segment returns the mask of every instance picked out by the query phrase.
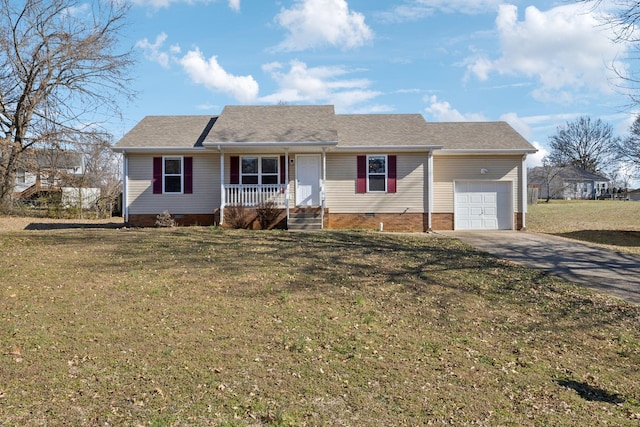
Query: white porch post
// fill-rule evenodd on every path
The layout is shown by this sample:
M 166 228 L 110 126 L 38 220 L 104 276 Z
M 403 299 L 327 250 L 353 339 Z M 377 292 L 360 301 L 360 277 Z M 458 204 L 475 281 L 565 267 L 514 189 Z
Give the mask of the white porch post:
M 122 180 L 123 184 L 122 195 L 122 211 L 124 218 L 125 225 L 129 220 L 128 196 L 127 198 L 128 188 L 128 157 L 125 151 L 123 151 L 123 175 Z
M 221 200 L 219 212 L 220 216 L 220 225 L 224 224 L 223 223 L 224 217 L 224 207 L 226 202 L 225 197 L 226 197 L 225 193 L 224 176 L 225 176 L 224 169 L 224 154 L 222 150 L 220 150 L 220 182 Z
M 289 167 L 289 156 L 288 149 L 285 149 L 285 181 L 286 185 L 285 196 L 286 214 L 287 224 L 289 220 L 290 210 L 290 190 Z
M 323 146 L 322 151 L 322 171 L 321 194 L 321 227 L 324 228 L 324 218 L 326 202 L 326 150 Z
M 427 188 L 428 194 L 427 201 L 428 205 L 427 210 L 427 223 L 427 230 L 430 231 L 432 230 L 432 223 L 433 201 L 434 200 L 433 193 L 433 183 L 434 177 L 433 164 L 434 166 L 433 157 L 433 152 L 429 150 L 427 166 L 428 170 L 428 177 Z
M 522 229 L 525 230 L 526 228 L 526 222 L 525 218 L 528 210 L 528 192 L 527 171 L 526 162 L 527 154 L 524 154 L 522 160 L 521 182 L 522 188 L 522 196 L 521 194 L 522 202 Z

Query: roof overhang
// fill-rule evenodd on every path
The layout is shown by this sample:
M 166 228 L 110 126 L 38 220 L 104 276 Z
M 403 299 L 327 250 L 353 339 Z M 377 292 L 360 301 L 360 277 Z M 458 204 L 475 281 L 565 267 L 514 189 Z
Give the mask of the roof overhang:
M 337 146 L 334 151 L 337 152 L 424 152 L 428 152 L 442 149 L 441 145 L 437 146 L 431 145 L 386 145 L 382 146 Z
M 163 153 L 167 152 L 174 153 L 189 153 L 195 151 L 203 151 L 207 150 L 203 147 L 112 147 L 112 151 L 123 153 Z
M 515 155 L 532 154 L 537 152 L 537 149 L 442 149 L 437 152 L 438 155 Z

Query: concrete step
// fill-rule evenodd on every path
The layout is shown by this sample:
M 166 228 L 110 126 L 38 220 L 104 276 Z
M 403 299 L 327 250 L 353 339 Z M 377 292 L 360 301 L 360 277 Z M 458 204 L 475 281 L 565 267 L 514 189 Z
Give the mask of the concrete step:
M 288 229 L 293 231 L 300 230 L 322 230 L 322 217 L 321 212 L 317 209 L 309 209 L 307 210 L 292 211 L 289 213 L 288 224 L 287 222 Z

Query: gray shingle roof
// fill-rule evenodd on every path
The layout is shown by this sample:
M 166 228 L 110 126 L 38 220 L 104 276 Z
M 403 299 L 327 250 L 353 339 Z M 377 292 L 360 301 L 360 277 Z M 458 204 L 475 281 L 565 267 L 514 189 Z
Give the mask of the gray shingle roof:
M 371 148 L 392 146 L 405 147 L 441 147 L 448 152 L 476 150 L 535 151 L 534 147 L 505 122 L 476 122 L 426 123 L 421 114 L 370 114 L 336 115 L 332 105 L 310 106 L 226 106 L 219 116 L 147 116 L 115 145 L 115 150 L 132 149 L 183 149 L 219 144 L 232 145 L 236 143 L 272 144 L 303 143 L 338 144 L 338 148 Z
M 424 118 L 419 114 L 360 114 L 356 115 L 336 115 L 338 129 L 339 147 L 365 147 L 388 146 L 428 146 L 437 145 L 430 141 L 426 132 Z
M 121 139 L 115 146 L 116 149 L 137 148 L 184 148 L 201 147 L 203 139 L 207 132 L 216 120 L 218 116 L 210 116 L 201 115 L 197 116 L 148 116 L 144 118 Z
M 509 125 L 505 122 L 431 122 L 426 124 L 426 130 L 430 143 L 438 145 L 442 145 L 444 150 L 512 150 L 535 151 L 536 149 L 524 138 Z
M 330 105 L 318 106 L 300 106 L 279 105 L 275 106 L 226 106 L 223 110 L 218 121 L 209 134 L 205 139 L 205 143 L 209 144 L 239 142 L 336 142 L 338 138 L 336 130 L 334 107 Z

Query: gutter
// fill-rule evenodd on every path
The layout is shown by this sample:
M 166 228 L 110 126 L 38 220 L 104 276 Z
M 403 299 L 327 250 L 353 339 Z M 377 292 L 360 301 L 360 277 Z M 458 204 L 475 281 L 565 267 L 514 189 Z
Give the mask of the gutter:
M 386 145 L 382 146 L 378 145 L 379 146 L 339 146 L 335 148 L 334 152 L 395 152 L 402 151 L 406 152 L 413 151 L 430 151 L 441 150 L 443 146 L 441 145 Z
M 116 152 L 125 153 L 125 151 L 129 153 L 141 153 L 164 152 L 170 152 L 174 153 L 183 152 L 204 151 L 207 149 L 204 147 L 112 147 L 112 150 Z
M 437 152 L 438 155 L 464 155 L 475 154 L 479 155 L 486 154 L 484 155 L 506 154 L 504 155 L 529 154 L 535 153 L 539 150 L 535 149 L 443 149 Z

